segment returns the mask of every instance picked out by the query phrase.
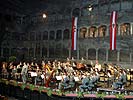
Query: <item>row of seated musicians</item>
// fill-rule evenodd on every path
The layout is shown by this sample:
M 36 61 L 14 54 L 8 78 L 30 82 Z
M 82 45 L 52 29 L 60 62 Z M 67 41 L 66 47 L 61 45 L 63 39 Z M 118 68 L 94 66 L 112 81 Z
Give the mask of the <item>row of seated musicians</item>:
M 87 90 L 91 90 L 95 88 L 96 88 L 96 85 L 97 87 L 99 81 L 101 81 L 101 76 L 94 74 L 90 75 L 92 76 L 88 75 L 85 75 L 79 78 L 79 77 L 71 75 L 67 76 L 68 75 L 58 76 L 52 77 L 51 81 L 49 82 L 52 83 L 54 79 L 54 84 L 55 82 L 57 86 L 56 88 L 64 90 L 66 89 L 77 88 L 81 91 Z M 121 72 L 119 77 L 117 81 L 116 80 L 115 82 L 111 80 L 115 80 L 110 77 L 108 77 L 107 83 L 112 84 L 113 82 L 113 85 L 112 85 L 114 89 L 123 88 L 123 87 L 126 83 L 127 81 L 127 77 L 125 72 L 123 72 L 125 71 Z M 44 85 L 45 83 L 44 77 L 45 78 L 44 74 L 37 75 L 37 73 L 32 71 L 29 71 L 27 75 L 27 79 L 26 77 L 27 81 L 29 81 L 28 79 L 30 79 L 31 77 L 32 83 L 36 85 L 37 83 L 37 82 L 41 81 L 41 85 Z M 19 78 L 21 80 L 22 80 L 20 76 Z M 18 75 L 19 73 L 21 77 L 21 75 L 19 72 Z

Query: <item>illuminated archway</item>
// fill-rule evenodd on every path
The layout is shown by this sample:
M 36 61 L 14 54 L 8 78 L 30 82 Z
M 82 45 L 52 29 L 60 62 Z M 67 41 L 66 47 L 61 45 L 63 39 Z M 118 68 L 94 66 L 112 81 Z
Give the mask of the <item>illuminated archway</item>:
M 101 37 L 105 37 L 106 36 L 107 26 L 103 25 L 101 25 L 98 29 L 98 36 Z
M 120 25 L 120 35 L 122 36 L 126 36 L 131 34 L 130 29 L 130 23 L 124 23 Z
M 89 36 L 87 37 L 98 37 L 97 29 L 96 26 L 91 26 L 89 29 L 88 34 Z
M 80 33 L 79 31 L 80 37 L 80 38 L 84 38 L 88 37 L 87 30 L 87 28 L 86 27 L 82 27 L 81 29 L 80 27 Z

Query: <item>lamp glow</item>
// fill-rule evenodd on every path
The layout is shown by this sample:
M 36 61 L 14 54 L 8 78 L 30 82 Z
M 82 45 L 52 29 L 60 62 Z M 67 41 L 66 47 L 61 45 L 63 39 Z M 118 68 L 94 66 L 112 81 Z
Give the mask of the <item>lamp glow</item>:
M 43 18 L 46 18 L 47 17 L 46 14 L 43 14 Z

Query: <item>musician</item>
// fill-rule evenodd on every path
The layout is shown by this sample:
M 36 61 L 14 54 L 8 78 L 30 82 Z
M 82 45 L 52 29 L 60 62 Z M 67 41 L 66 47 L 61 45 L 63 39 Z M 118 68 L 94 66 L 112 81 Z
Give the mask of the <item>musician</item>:
M 12 77 L 13 79 L 17 79 L 17 74 L 18 76 L 17 71 L 17 67 L 15 66 L 13 66 L 12 73 Z
M 125 71 L 123 70 L 121 70 L 120 73 L 119 78 L 117 82 L 113 83 L 113 88 L 116 89 L 124 89 L 124 85 L 126 84 L 127 80 L 127 76 Z
M 36 75 L 34 79 L 35 80 L 34 84 L 36 85 L 38 81 L 41 81 L 42 85 L 43 83 L 42 79 L 43 80 L 41 77 L 42 73 L 40 69 L 39 70 L 39 65 L 36 70 L 37 77 Z
M 110 73 L 112 72 L 108 70 L 107 73 L 108 79 L 107 84 L 109 88 L 110 86 L 113 82 L 113 78 L 114 78 L 112 74 Z
M 21 73 L 22 77 L 22 82 L 25 83 L 26 83 L 27 79 L 27 75 L 28 67 L 24 61 Z
M 52 65 L 53 66 L 53 70 L 56 70 L 57 68 L 57 63 L 54 61 Z
M 32 61 L 31 65 L 32 69 L 31 70 L 31 76 L 32 82 L 35 86 L 37 83 L 38 77 L 39 67 L 37 63 L 34 64 Z
M 2 77 L 4 78 L 8 78 L 8 73 L 7 68 L 7 64 L 4 62 L 2 65 Z
M 82 80 L 82 85 L 79 86 L 79 90 L 82 92 L 87 89 L 88 91 L 89 79 L 86 74 L 85 76 Z
M 52 65 L 50 61 L 48 61 L 47 65 L 50 66 Z
M 96 59 L 95 69 L 98 69 L 99 73 L 100 72 L 102 68 L 101 65 L 101 63 L 100 65 Z
M 76 61 L 73 56 L 71 59 L 71 65 L 74 63 L 76 63 Z
M 68 88 L 73 88 L 75 85 L 76 84 L 74 78 L 74 73 L 68 73 L 69 79 L 69 84 Z
M 70 60 L 67 56 L 67 62 L 70 62 Z
M 63 74 L 64 73 L 61 74 L 62 78 L 61 82 L 59 84 L 58 88 L 61 89 L 65 89 L 65 87 L 67 87 L 69 82 L 69 78 L 65 73 Z
M 99 79 L 99 78 L 96 74 L 95 72 L 90 75 L 90 79 L 88 87 L 88 90 L 92 90 L 92 88 L 94 88 L 97 83 Z
M 12 77 L 12 72 L 13 66 L 13 62 L 10 62 L 10 63 L 7 69 L 8 73 L 8 79 L 10 80 Z
M 82 56 L 81 60 L 81 64 L 85 64 L 85 60 Z
M 58 63 L 57 67 L 59 74 L 62 70 L 61 62 L 59 60 Z

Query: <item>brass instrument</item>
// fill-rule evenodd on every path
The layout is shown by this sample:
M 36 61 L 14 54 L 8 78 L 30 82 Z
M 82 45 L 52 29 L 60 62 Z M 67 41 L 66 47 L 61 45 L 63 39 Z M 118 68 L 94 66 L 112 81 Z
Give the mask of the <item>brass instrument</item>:
M 51 67 L 46 64 L 45 66 L 49 73 L 50 72 L 51 72 L 50 68 Z

